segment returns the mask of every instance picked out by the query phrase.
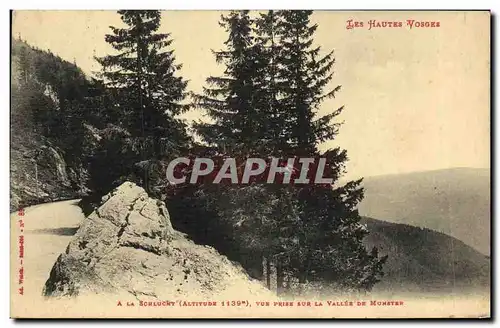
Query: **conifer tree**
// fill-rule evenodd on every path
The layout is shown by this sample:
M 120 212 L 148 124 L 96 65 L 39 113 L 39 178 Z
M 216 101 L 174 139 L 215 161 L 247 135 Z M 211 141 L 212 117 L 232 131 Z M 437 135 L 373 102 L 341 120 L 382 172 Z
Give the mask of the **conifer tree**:
M 278 87 L 281 97 L 282 107 L 289 110 L 289 120 L 286 130 L 289 135 L 295 153 L 299 152 L 303 155 L 311 155 L 315 153 L 317 143 L 333 139 L 337 133 L 339 125 L 331 121 L 342 112 L 342 108 L 336 110 L 329 114 L 318 117 L 317 111 L 324 100 L 333 97 L 340 89 L 339 85 L 325 93 L 325 89 L 333 78 L 332 68 L 334 64 L 333 51 L 321 57 L 321 46 L 313 47 L 313 36 L 317 28 L 316 24 L 310 24 L 310 17 L 312 11 L 279 11 L 281 19 L 277 20 L 276 33 L 279 37 L 281 49 L 279 56 L 279 69 L 277 73 Z
M 297 245 L 290 257 L 287 270 L 302 284 L 308 281 L 327 279 L 331 287 L 342 290 L 370 290 L 382 275 L 381 267 L 386 258 L 379 259 L 375 249 L 369 254 L 361 243 L 368 231 L 358 222 L 361 218 L 356 208 L 364 195 L 360 180 L 352 181 L 340 187 L 336 182 L 345 171 L 346 151 L 339 148 L 332 149 L 322 154 L 317 150 L 317 145 L 324 141 L 334 139 L 337 134 L 340 125 L 331 121 L 343 111 L 342 107 L 322 116 L 317 115 L 319 108 L 325 99 L 333 97 L 340 89 L 340 85 L 326 91 L 333 77 L 332 68 L 334 64 L 333 51 L 321 57 L 321 48 L 313 46 L 313 36 L 318 26 L 310 22 L 311 11 L 279 11 L 280 19 L 276 19 L 276 33 L 280 42 L 276 78 L 277 89 L 280 96 L 279 108 L 287 119 L 283 127 L 289 141 L 289 148 L 298 156 L 316 157 L 321 155 L 327 158 L 326 172 L 333 181 L 332 185 L 312 185 L 304 187 L 297 186 L 296 194 L 299 204 L 299 218 L 294 229 Z
M 277 33 L 278 22 L 281 18 L 280 13 L 271 10 L 266 13 L 260 13 L 255 23 L 256 43 L 259 50 L 259 61 L 263 63 L 261 71 L 257 73 L 261 78 L 258 97 L 259 105 L 265 116 L 264 120 L 265 132 L 263 136 L 263 141 L 272 151 L 272 155 L 279 157 L 288 154 L 288 136 L 285 130 L 287 120 L 289 120 L 287 111 L 282 106 L 278 84 L 278 71 L 280 63 L 280 57 L 283 51 Z
M 226 69 L 223 76 L 208 78 L 211 88 L 206 88 L 204 95 L 195 97 L 198 105 L 207 110 L 214 123 L 197 125 L 198 130 L 206 142 L 219 147 L 219 151 L 234 157 L 242 153 L 274 157 L 317 157 L 322 155 L 328 158 L 326 170 L 335 183 L 342 175 L 347 157 L 346 152 L 338 147 L 320 155 L 316 145 L 337 136 L 339 125 L 332 120 L 341 113 L 342 108 L 322 116 L 318 116 L 318 111 L 325 98 L 334 97 L 340 86 L 326 90 L 332 79 L 333 51 L 321 57 L 321 48 L 313 46 L 313 36 L 317 27 L 310 22 L 311 11 L 270 11 L 252 20 L 247 11 L 231 13 L 222 17 L 221 24 L 229 34 L 225 51 L 214 52 L 218 62 L 224 64 Z M 250 248 L 252 256 L 263 257 L 276 268 L 278 292 L 283 289 L 285 276 L 300 283 L 326 281 L 331 288 L 361 290 L 369 289 L 380 279 L 383 260 L 379 259 L 376 250 L 369 254 L 361 242 L 367 231 L 359 223 L 360 217 L 355 207 L 364 195 L 359 181 L 354 181 L 342 186 L 305 186 L 276 185 L 220 186 L 206 189 L 212 202 L 218 203 L 216 210 L 222 220 L 233 226 L 232 235 L 237 237 L 240 249 Z
M 101 130 L 103 137 L 95 155 L 90 164 L 90 179 L 94 187 L 94 196 L 99 197 L 126 179 L 132 180 L 143 185 L 148 192 L 154 189 L 150 178 L 151 167 L 156 166 L 162 160 L 168 160 L 177 156 L 190 145 L 191 139 L 187 132 L 187 124 L 176 116 L 189 109 L 190 105 L 185 103 L 187 82 L 179 74 L 182 65 L 176 63 L 174 53 L 170 48 L 173 41 L 168 33 L 159 33 L 161 14 L 158 10 L 120 10 L 119 13 L 124 27 L 111 27 L 112 33 L 105 35 L 105 41 L 113 47 L 116 53 L 95 59 L 102 65 L 101 78 L 105 87 L 105 94 L 100 97 L 104 102 L 106 112 L 105 116 L 109 124 Z M 103 184 L 98 171 L 108 167 L 109 174 Z
M 232 149 L 233 154 L 238 149 L 253 149 L 257 147 L 262 131 L 262 119 L 256 105 L 258 93 L 258 85 L 260 77 L 256 75 L 258 71 L 258 66 L 264 64 L 257 61 L 258 50 L 254 45 L 254 38 L 252 34 L 252 25 L 253 21 L 250 17 L 248 11 L 233 11 L 225 16 L 221 15 L 220 25 L 227 31 L 229 36 L 225 43 L 226 49 L 215 52 L 216 62 L 225 66 L 224 76 L 213 76 L 206 79 L 210 87 L 204 88 L 204 94 L 195 96 L 196 104 L 201 108 L 207 110 L 208 114 L 215 122 L 210 124 L 200 123 L 195 126 L 205 141 L 222 149 Z
M 267 104 L 265 71 L 268 65 L 265 49 L 256 41 L 253 28 L 253 22 L 248 11 L 233 11 L 221 17 L 220 24 L 228 34 L 224 49 L 214 52 L 217 62 L 225 67 L 224 74 L 220 76 L 212 76 L 207 79 L 208 87 L 204 89 L 204 95 L 194 95 L 197 105 L 207 111 L 213 122 L 194 125 L 203 140 L 218 149 L 218 153 L 242 159 L 254 156 L 266 157 L 272 154 L 269 141 L 274 140 L 267 135 L 269 109 Z M 245 258 L 240 261 L 252 262 L 257 268 L 253 277 L 260 278 L 262 274 L 262 259 L 264 252 L 269 256 L 274 246 L 273 235 L 268 233 L 276 227 L 269 218 L 276 213 L 275 196 L 268 197 L 266 187 L 259 185 L 217 185 L 215 186 L 205 186 L 203 191 L 212 207 L 218 213 L 220 221 L 227 226 L 229 231 L 242 253 L 250 254 L 251 259 Z
M 185 122 L 175 117 L 190 107 L 182 103 L 186 96 L 187 81 L 177 75 L 182 65 L 175 63 L 173 51 L 168 49 L 172 42 L 169 33 L 157 33 L 160 26 L 161 15 L 160 11 L 119 10 L 120 17 L 126 27 L 111 27 L 112 33 L 106 35 L 105 39 L 118 53 L 97 59 L 103 68 L 102 77 L 113 96 L 119 109 L 113 109 L 120 113 L 120 125 L 130 133 L 131 137 L 137 139 L 142 160 L 160 156 L 168 152 L 174 152 L 184 147 L 189 142 Z

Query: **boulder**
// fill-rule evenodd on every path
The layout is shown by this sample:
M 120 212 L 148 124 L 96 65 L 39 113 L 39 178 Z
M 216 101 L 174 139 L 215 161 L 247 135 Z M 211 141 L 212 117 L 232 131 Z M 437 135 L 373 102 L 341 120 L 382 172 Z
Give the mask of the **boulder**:
M 64 253 L 59 256 L 52 269 L 43 291 L 45 296 L 58 297 L 108 293 L 133 295 L 135 298 L 166 299 L 173 296 L 203 298 L 218 296 L 243 295 L 242 294 L 268 297 L 273 296 L 260 282 L 252 280 L 240 266 L 230 261 L 211 247 L 195 244 L 183 234 L 174 230 L 170 222 L 168 211 L 163 202 L 149 197 L 143 189 L 130 182 L 126 182 L 103 198 L 101 206 L 85 219 Z

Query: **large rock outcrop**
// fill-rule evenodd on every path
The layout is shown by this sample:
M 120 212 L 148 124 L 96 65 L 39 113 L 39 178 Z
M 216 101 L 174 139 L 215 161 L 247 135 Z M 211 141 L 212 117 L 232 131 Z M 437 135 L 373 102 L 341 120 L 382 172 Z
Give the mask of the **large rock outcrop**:
M 134 296 L 135 298 L 162 299 L 176 297 L 195 297 L 204 298 L 217 296 L 246 295 L 270 297 L 271 293 L 258 282 L 251 280 L 241 267 L 234 264 L 211 247 L 198 245 L 187 239 L 185 235 L 174 230 L 171 225 L 168 212 L 163 202 L 150 198 L 143 189 L 130 182 L 126 182 L 103 198 L 103 203 L 82 224 L 64 253 L 59 256 L 45 285 L 44 292 L 45 296 L 70 296 L 108 293 Z

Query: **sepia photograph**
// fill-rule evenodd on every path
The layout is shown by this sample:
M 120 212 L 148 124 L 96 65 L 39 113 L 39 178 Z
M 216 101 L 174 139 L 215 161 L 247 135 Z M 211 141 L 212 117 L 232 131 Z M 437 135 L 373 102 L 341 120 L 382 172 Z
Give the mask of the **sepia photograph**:
M 278 318 L 407 319 L 446 318 L 489 319 L 491 315 L 491 72 L 491 11 L 178 10 L 147 10 L 11 10 L 10 62 L 10 316 L 14 318 Z

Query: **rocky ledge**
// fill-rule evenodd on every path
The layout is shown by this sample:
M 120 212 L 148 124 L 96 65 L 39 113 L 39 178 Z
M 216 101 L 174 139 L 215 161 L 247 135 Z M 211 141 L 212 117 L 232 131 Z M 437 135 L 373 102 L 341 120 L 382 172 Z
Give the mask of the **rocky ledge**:
M 163 299 L 175 297 L 196 297 L 202 299 L 225 295 L 255 295 L 269 298 L 272 294 L 259 282 L 252 280 L 240 266 L 230 261 L 211 247 L 195 244 L 183 234 L 174 230 L 170 222 L 168 211 L 163 202 L 149 197 L 143 189 L 130 182 L 126 182 L 104 197 L 101 206 L 85 219 L 64 253 L 59 256 L 52 269 L 43 291 L 44 295 L 53 297 L 74 296 L 91 293 L 96 294 L 109 293 L 130 294 L 136 298 Z

